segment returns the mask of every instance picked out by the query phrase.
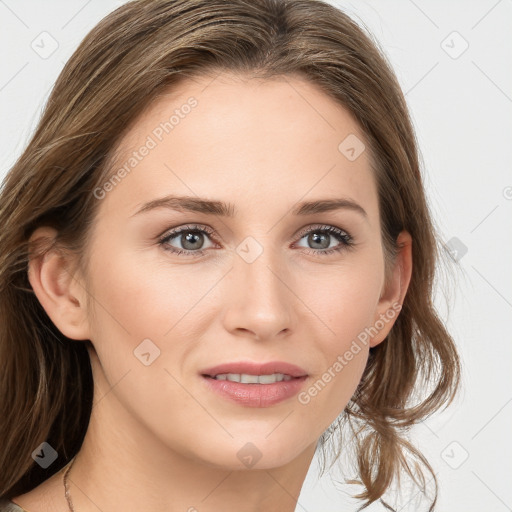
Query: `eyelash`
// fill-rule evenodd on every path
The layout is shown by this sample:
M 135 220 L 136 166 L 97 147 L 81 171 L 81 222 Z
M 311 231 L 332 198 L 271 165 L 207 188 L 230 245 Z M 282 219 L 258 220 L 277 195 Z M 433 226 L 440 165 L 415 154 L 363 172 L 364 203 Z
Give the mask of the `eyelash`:
M 351 235 L 345 231 L 329 225 L 315 225 L 308 229 L 303 231 L 298 235 L 300 240 L 305 236 L 313 232 L 327 233 L 335 236 L 341 242 L 340 246 L 334 248 L 322 250 L 316 249 L 303 248 L 304 253 L 324 256 L 350 249 L 354 247 L 355 243 Z M 160 238 L 158 243 L 165 250 L 177 255 L 181 255 L 185 254 L 190 257 L 201 257 L 208 249 L 204 249 L 196 251 L 180 249 L 177 249 L 166 244 L 171 240 L 184 232 L 194 232 L 205 233 L 210 236 L 214 235 L 214 230 L 205 226 L 191 225 L 187 225 L 167 233 Z

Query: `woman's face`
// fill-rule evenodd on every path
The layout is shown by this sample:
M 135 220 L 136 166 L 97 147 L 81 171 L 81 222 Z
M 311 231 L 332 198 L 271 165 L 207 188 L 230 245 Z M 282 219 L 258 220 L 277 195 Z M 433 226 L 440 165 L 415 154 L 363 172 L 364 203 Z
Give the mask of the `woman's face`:
M 271 468 L 291 461 L 312 446 L 343 410 L 358 385 L 367 361 L 369 347 L 384 339 L 398 313 L 384 299 L 384 262 L 381 241 L 377 191 L 360 128 L 348 112 L 311 84 L 296 77 L 267 81 L 247 80 L 223 74 L 212 81 L 211 77 L 185 81 L 155 101 L 123 140 L 111 179 L 93 192 L 100 203 L 91 240 L 87 290 L 93 298 L 88 318 L 90 338 L 97 354 L 91 353 L 95 382 L 102 382 L 116 398 L 125 429 L 137 428 L 151 435 L 162 445 L 189 458 L 225 468 L 243 468 L 259 458 L 256 468 Z M 228 366 L 209 373 L 252 373 L 229 364 L 242 362 L 255 363 L 281 362 L 297 366 L 304 377 L 273 384 L 233 383 L 204 376 L 216 365 Z M 352 201 L 359 207 L 306 207 L 302 203 L 342 200 Z M 277 365 L 253 373 L 286 373 L 289 369 Z M 190 198 L 181 203 L 170 196 Z

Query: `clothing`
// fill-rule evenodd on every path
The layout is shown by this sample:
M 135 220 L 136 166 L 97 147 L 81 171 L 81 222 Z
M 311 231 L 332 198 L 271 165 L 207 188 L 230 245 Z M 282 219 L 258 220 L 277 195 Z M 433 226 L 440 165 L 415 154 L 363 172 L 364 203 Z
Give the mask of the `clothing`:
M 0 499 L 0 512 L 27 512 L 27 511 L 8 499 L 6 498 L 2 498 L 4 499 Z

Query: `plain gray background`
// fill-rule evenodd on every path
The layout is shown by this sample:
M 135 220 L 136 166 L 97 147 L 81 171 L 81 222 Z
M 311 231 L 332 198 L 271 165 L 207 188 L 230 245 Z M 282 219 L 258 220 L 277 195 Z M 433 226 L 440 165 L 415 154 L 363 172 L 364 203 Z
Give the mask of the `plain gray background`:
M 463 390 L 449 409 L 414 427 L 410 437 L 428 458 L 440 482 L 439 511 L 512 511 L 512 444 L 510 437 L 512 418 L 512 388 L 511 384 L 512 338 L 508 324 L 512 318 L 512 169 L 512 40 L 509 35 L 512 23 L 512 0 L 453 1 L 400 0 L 388 1 L 333 1 L 373 34 L 391 61 L 409 103 L 422 155 L 427 196 L 442 240 L 460 267 L 456 281 L 442 281 L 452 296 L 436 293 L 436 305 L 457 343 L 463 362 Z M 6 173 L 26 145 L 53 84 L 63 66 L 84 36 L 103 16 L 124 2 L 92 0 L 31 1 L 0 0 L 0 179 Z M 332 481 L 340 478 L 334 469 L 318 482 L 316 458 L 307 477 L 296 510 L 322 512 L 357 510 L 357 502 L 348 495 L 362 489 Z M 419 510 L 417 490 L 405 487 L 400 511 Z M 385 510 L 382 505 L 373 504 L 367 511 Z

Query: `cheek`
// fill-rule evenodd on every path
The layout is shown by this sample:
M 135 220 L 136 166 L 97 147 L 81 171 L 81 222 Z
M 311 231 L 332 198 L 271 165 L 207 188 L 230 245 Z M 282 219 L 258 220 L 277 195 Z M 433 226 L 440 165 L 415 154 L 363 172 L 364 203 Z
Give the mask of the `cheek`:
M 105 261 L 105 265 L 96 260 L 93 280 L 95 301 L 95 310 L 102 329 L 115 329 L 126 337 L 128 332 L 134 342 L 141 337 L 162 337 L 190 307 L 191 299 L 195 298 L 194 287 L 198 289 L 198 280 L 187 275 L 185 267 L 176 265 L 172 270 L 161 261 L 147 263 L 133 249 L 131 255 L 128 250 L 124 254 L 119 250 L 114 261 Z M 105 331 L 101 330 L 103 338 Z
M 218 304 L 214 299 L 216 282 L 218 284 L 223 273 L 207 266 L 196 266 L 193 271 L 189 265 L 168 263 L 164 255 L 157 258 L 143 255 L 132 250 L 118 251 L 115 261 L 97 257 L 90 262 L 94 272 L 92 276 L 94 317 L 91 329 L 92 334 L 91 341 L 95 347 L 104 370 L 114 382 L 130 369 L 133 374 L 146 369 L 136 357 L 137 352 L 148 346 L 157 356 L 151 364 L 152 369 L 174 368 L 178 373 L 182 363 L 196 347 L 196 341 L 208 326 Z M 112 254 L 115 246 L 113 242 L 110 247 L 105 243 L 105 254 Z M 149 388 L 155 384 L 147 381 Z
M 319 427 L 318 436 L 322 433 L 342 412 L 353 395 L 360 381 L 367 363 L 369 350 L 369 337 L 365 330 L 368 324 L 369 311 L 362 309 L 345 310 L 347 316 L 343 317 L 334 325 L 335 335 L 321 338 L 316 349 L 322 354 L 321 363 L 317 368 L 317 372 L 312 375 L 307 387 L 298 396 L 298 402 L 303 409 L 305 421 L 315 418 L 315 422 Z
M 302 275 L 296 280 L 298 294 L 304 301 L 325 328 L 329 338 L 334 342 L 333 348 L 339 349 L 342 345 L 354 337 L 371 324 L 374 318 L 379 298 L 382 273 L 376 265 L 367 265 L 360 259 L 338 267 L 332 267 L 325 270 L 311 275 Z
M 350 361 L 345 356 L 346 351 L 336 355 L 324 369 L 322 373 L 315 375 L 308 385 L 298 396 L 298 407 L 302 408 L 302 423 L 313 422 L 317 437 L 321 435 L 343 411 L 353 395 L 360 381 L 366 365 L 368 356 L 368 349 L 359 347 L 355 350 L 350 351 Z
M 317 275 L 316 282 L 317 286 L 308 288 L 307 303 L 318 319 L 318 323 L 321 327 L 317 331 L 317 349 L 322 356 L 322 363 L 319 367 L 310 384 L 298 398 L 300 404 L 306 408 L 308 416 L 318 418 L 323 428 L 327 428 L 343 410 L 355 391 L 360 381 L 368 359 L 370 336 L 380 292 L 380 275 L 378 270 L 373 272 L 352 268 L 350 269 L 338 269 L 323 277 Z

